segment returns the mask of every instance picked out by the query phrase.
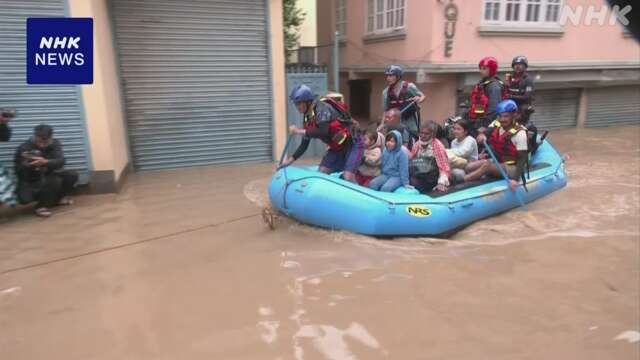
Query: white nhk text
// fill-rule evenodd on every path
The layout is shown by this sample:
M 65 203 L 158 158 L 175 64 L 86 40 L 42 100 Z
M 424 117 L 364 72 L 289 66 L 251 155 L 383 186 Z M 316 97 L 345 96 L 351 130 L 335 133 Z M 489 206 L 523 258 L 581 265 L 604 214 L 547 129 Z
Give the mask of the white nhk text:
M 80 52 L 53 52 L 43 51 L 35 53 L 35 62 L 36 66 L 59 66 L 72 66 L 70 65 L 80 66 L 84 65 L 84 54 Z M 79 42 L 81 41 L 81 37 L 42 37 L 40 41 L 39 49 L 75 49 L 80 50 Z

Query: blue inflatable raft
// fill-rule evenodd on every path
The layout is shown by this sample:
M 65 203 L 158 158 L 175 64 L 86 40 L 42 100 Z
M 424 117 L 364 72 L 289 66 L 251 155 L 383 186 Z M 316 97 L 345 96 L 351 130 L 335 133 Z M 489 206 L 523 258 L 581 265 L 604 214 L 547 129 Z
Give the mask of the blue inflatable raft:
M 475 221 L 521 206 L 521 200 L 527 203 L 544 196 L 565 186 L 567 181 L 563 158 L 548 141 L 544 141 L 530 161 L 530 177 L 527 182 L 527 192 L 520 186 L 516 192 L 511 191 L 504 179 L 491 179 L 452 186 L 446 193 L 419 194 L 416 190 L 401 188 L 393 193 L 378 192 L 340 179 L 338 174 L 325 175 L 317 171 L 315 166 L 304 168 L 292 166 L 280 169 L 273 175 L 269 187 L 271 205 L 280 212 L 301 222 L 331 229 L 345 230 L 366 235 L 387 236 L 441 235 L 450 233 Z

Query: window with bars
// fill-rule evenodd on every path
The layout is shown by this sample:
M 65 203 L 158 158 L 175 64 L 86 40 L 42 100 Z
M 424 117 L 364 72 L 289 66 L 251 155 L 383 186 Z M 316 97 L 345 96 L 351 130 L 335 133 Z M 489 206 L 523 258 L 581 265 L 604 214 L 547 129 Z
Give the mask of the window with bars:
M 487 21 L 499 21 L 500 0 L 487 0 L 486 2 L 485 0 L 484 16 L 484 20 Z
M 527 0 L 526 13 L 526 21 L 529 22 L 538 22 L 540 18 L 540 14 L 541 0 Z
M 530 27 L 558 26 L 560 19 L 563 0 L 483 0 L 483 14 L 482 23 L 485 25 L 500 25 Z
M 346 0 L 335 0 L 336 20 L 336 30 L 338 33 L 340 38 L 344 38 L 346 35 Z
M 368 0 L 367 19 L 367 33 L 372 33 L 385 32 L 404 27 L 405 19 L 405 0 Z
M 547 0 L 546 9 L 545 20 L 548 22 L 558 22 L 560 19 L 560 12 L 561 0 Z
M 520 18 L 520 0 L 506 0 L 506 15 L 505 20 L 508 22 L 518 22 Z

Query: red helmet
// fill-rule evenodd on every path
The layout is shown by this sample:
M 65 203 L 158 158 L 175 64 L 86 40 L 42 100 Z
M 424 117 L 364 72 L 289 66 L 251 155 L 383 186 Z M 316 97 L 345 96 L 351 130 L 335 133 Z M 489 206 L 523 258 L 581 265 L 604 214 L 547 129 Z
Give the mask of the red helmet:
M 496 75 L 498 67 L 498 61 L 493 57 L 486 57 L 482 59 L 481 59 L 478 66 L 481 67 L 488 67 L 490 72 L 490 76 L 492 77 Z

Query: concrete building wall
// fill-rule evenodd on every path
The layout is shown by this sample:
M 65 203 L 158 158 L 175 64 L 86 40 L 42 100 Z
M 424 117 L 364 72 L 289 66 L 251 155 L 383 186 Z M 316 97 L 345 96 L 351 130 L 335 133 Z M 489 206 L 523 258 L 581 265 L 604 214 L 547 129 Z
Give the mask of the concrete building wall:
M 317 30 L 316 34 L 318 45 L 330 44 L 333 40 L 335 29 L 335 22 L 334 5 L 333 0 L 320 0 L 317 5 L 316 10 L 316 22 Z M 349 16 L 348 18 L 348 22 L 354 21 Z M 347 3 L 351 4 L 351 1 Z
M 483 1 L 457 0 L 405 0 L 405 28 L 382 35 L 366 34 L 368 0 L 349 0 L 347 4 L 347 22 L 346 39 L 340 48 L 341 74 L 342 79 L 371 79 L 370 118 L 376 120 L 381 116 L 381 91 L 386 85 L 382 72 L 389 64 L 399 64 L 406 68 L 405 80 L 415 81 L 418 69 L 426 71 L 426 82 L 416 84 L 425 92 L 427 99 L 422 106 L 422 117 L 441 121 L 455 113 L 458 91 L 467 91 L 478 80 L 477 63 L 483 56 L 494 56 L 500 61 L 502 71 L 510 70 L 510 62 L 514 55 L 524 54 L 528 57 L 539 89 L 570 88 L 584 88 L 594 86 L 637 85 L 640 65 L 640 45 L 617 24 L 609 25 L 609 17 L 603 26 L 594 23 L 588 27 L 583 21 L 575 25 L 570 21 L 555 29 L 515 29 L 490 27 L 482 22 Z M 318 38 L 320 43 L 332 43 L 334 28 L 334 1 L 325 1 L 318 9 Z M 446 41 L 445 30 L 447 23 L 445 13 L 446 5 L 454 3 L 458 10 L 450 57 L 445 56 Z M 563 2 L 574 10 L 583 7 L 583 20 L 589 6 L 599 9 L 607 3 L 600 0 L 568 0 Z M 349 89 L 343 87 L 342 91 L 348 95 Z
M 71 16 L 78 17 L 92 17 L 94 21 L 94 84 L 82 86 L 82 95 L 86 117 L 86 125 L 89 138 L 90 148 L 93 167 L 92 184 L 99 192 L 106 191 L 114 191 L 116 186 L 130 161 L 127 138 L 127 134 L 120 90 L 118 65 L 114 45 L 109 15 L 106 0 L 69 0 L 69 8 Z
M 423 62 L 429 59 L 433 33 L 431 16 L 434 6 L 433 1 L 417 1 L 405 0 L 406 5 L 404 38 L 392 40 L 378 39 L 366 34 L 367 21 L 366 17 L 367 11 L 367 0 L 352 0 L 347 2 L 347 15 L 346 46 L 341 49 L 341 66 L 365 64 L 378 64 L 382 66 L 394 62 L 406 62 L 410 60 L 414 62 Z M 330 22 L 333 23 L 334 13 L 331 9 L 322 13 L 332 17 Z M 328 23 L 327 19 L 319 19 L 318 24 Z M 318 33 L 325 32 L 329 30 L 323 29 Z
M 443 49 L 434 51 L 430 60 L 434 62 L 454 62 L 475 64 L 482 56 L 491 55 L 507 66 L 515 54 L 526 54 L 532 63 L 539 63 L 632 61 L 638 61 L 640 57 L 640 48 L 634 39 L 625 35 L 621 26 L 617 24 L 609 25 L 609 17 L 603 27 L 594 22 L 590 27 L 583 24 L 575 25 L 569 20 L 563 27 L 563 33 L 545 34 L 533 32 L 520 34 L 520 36 L 507 36 L 514 33 L 480 32 L 483 1 L 453 1 L 458 5 L 459 11 L 451 58 L 445 58 Z M 433 43 L 438 44 L 444 41 L 444 29 L 445 23 L 444 4 L 437 4 L 430 24 L 435 27 Z M 567 0 L 565 3 L 574 10 L 581 6 L 585 9 L 591 5 L 597 7 L 606 6 L 605 1 L 595 0 Z M 419 25 L 415 31 L 420 31 Z M 413 28 L 407 31 L 414 32 Z
M 271 55 L 272 97 L 272 101 L 274 121 L 274 159 L 278 157 L 284 148 L 287 136 L 286 95 L 286 84 L 285 65 L 284 46 L 283 23 L 282 0 L 269 0 L 269 24 L 270 28 L 268 41 L 270 41 Z
M 587 62 L 636 61 L 640 58 L 640 48 L 633 38 L 625 35 L 619 24 L 609 25 L 608 19 L 603 27 L 596 24 L 589 26 L 582 24 L 574 25 L 569 21 L 562 27 L 563 31 L 559 33 L 545 33 L 533 31 L 514 34 L 510 32 L 485 31 L 482 25 L 482 1 L 452 1 L 459 8 L 451 58 L 444 56 L 445 39 L 444 32 L 446 22 L 444 11 L 447 1 L 405 0 L 406 6 L 404 36 L 397 36 L 390 39 L 377 39 L 366 34 L 367 0 L 350 0 L 347 9 L 347 46 L 342 49 L 341 66 L 346 67 L 364 65 L 381 65 L 396 62 L 408 65 L 417 65 L 425 63 L 443 63 L 476 64 L 481 56 L 492 55 L 507 64 L 515 54 L 526 53 L 532 63 L 538 62 L 549 63 Z M 318 9 L 318 38 L 321 44 L 332 42 L 334 27 L 334 3 L 326 0 Z M 594 6 L 599 9 L 606 2 L 598 0 L 567 0 L 566 4 L 572 8 Z

